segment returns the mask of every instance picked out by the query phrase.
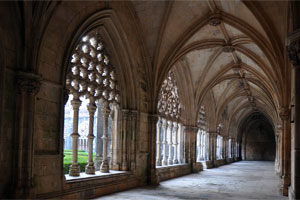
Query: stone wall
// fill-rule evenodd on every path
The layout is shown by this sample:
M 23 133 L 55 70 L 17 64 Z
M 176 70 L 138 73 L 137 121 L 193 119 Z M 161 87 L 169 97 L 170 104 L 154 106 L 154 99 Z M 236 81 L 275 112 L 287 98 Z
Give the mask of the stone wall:
M 276 149 L 275 138 L 273 131 L 269 129 L 262 123 L 256 123 L 250 128 L 246 138 L 246 160 L 263 160 L 274 161 L 275 157 L 275 153 Z

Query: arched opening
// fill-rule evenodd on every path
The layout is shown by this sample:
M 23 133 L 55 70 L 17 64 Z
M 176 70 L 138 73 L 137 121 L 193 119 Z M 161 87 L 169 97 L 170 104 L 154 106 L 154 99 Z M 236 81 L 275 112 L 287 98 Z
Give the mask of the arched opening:
M 259 112 L 255 112 L 248 116 L 244 121 L 242 125 L 241 131 L 242 137 L 242 156 L 243 160 L 271 161 L 275 161 L 276 149 L 276 144 L 274 130 L 272 125 L 268 119 L 264 115 Z

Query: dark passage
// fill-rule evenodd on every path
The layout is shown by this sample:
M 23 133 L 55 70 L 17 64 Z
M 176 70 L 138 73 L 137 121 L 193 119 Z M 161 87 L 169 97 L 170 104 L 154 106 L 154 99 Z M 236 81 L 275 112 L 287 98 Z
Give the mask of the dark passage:
M 255 113 L 250 115 L 243 125 L 243 158 L 246 160 L 256 160 L 275 161 L 276 147 L 275 137 L 272 125 L 267 118 L 263 115 L 259 113 Z

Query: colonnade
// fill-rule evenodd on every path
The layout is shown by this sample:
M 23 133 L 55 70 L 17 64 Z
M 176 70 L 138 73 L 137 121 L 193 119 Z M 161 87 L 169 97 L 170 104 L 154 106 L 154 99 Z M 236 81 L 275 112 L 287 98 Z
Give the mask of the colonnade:
M 156 162 L 156 166 L 166 166 L 171 165 L 178 164 L 183 162 L 182 155 L 182 149 L 184 148 L 181 148 L 182 142 L 181 140 L 181 144 L 180 144 L 177 137 L 181 136 L 180 131 L 180 123 L 176 122 L 162 118 L 159 118 L 157 124 L 157 132 L 156 130 L 157 135 L 156 150 L 157 148 Z

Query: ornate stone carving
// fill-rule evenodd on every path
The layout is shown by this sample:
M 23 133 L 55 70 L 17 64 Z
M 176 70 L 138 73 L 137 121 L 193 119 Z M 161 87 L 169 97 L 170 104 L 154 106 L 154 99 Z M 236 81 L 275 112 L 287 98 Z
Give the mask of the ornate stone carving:
M 42 80 L 41 76 L 38 75 L 33 73 L 25 72 L 18 72 L 17 75 L 17 83 L 20 91 L 21 91 L 32 94 L 37 94 L 39 91 L 41 84 L 41 80 Z
M 222 51 L 226 53 L 230 53 L 235 51 L 235 47 L 230 44 L 227 44 L 223 46 Z
M 221 19 L 221 14 L 219 13 L 215 13 L 209 17 L 209 19 L 208 24 L 212 26 L 216 26 L 220 25 L 222 20 Z
M 69 73 L 67 74 L 66 85 L 72 95 L 76 98 L 83 96 L 87 98 L 93 103 L 97 100 L 101 100 L 110 103 L 114 103 L 119 102 L 119 94 L 115 72 L 115 68 L 111 65 L 109 57 L 106 52 L 104 44 L 100 36 L 97 31 L 95 31 L 85 35 L 76 47 L 72 54 L 69 66 Z
M 160 91 L 159 95 L 158 108 L 158 112 L 162 117 L 170 119 L 174 121 L 176 121 L 179 119 L 181 110 L 180 100 L 179 97 L 178 90 L 176 82 L 174 78 L 174 75 L 172 71 L 169 71 L 167 78 L 163 81 Z
M 298 30 L 289 35 L 287 39 L 287 49 L 289 58 L 291 63 L 295 66 L 300 66 L 300 29 L 298 29 Z
M 288 120 L 289 118 L 290 112 L 289 108 L 283 108 L 285 107 L 281 108 L 280 109 L 279 115 L 282 120 Z

